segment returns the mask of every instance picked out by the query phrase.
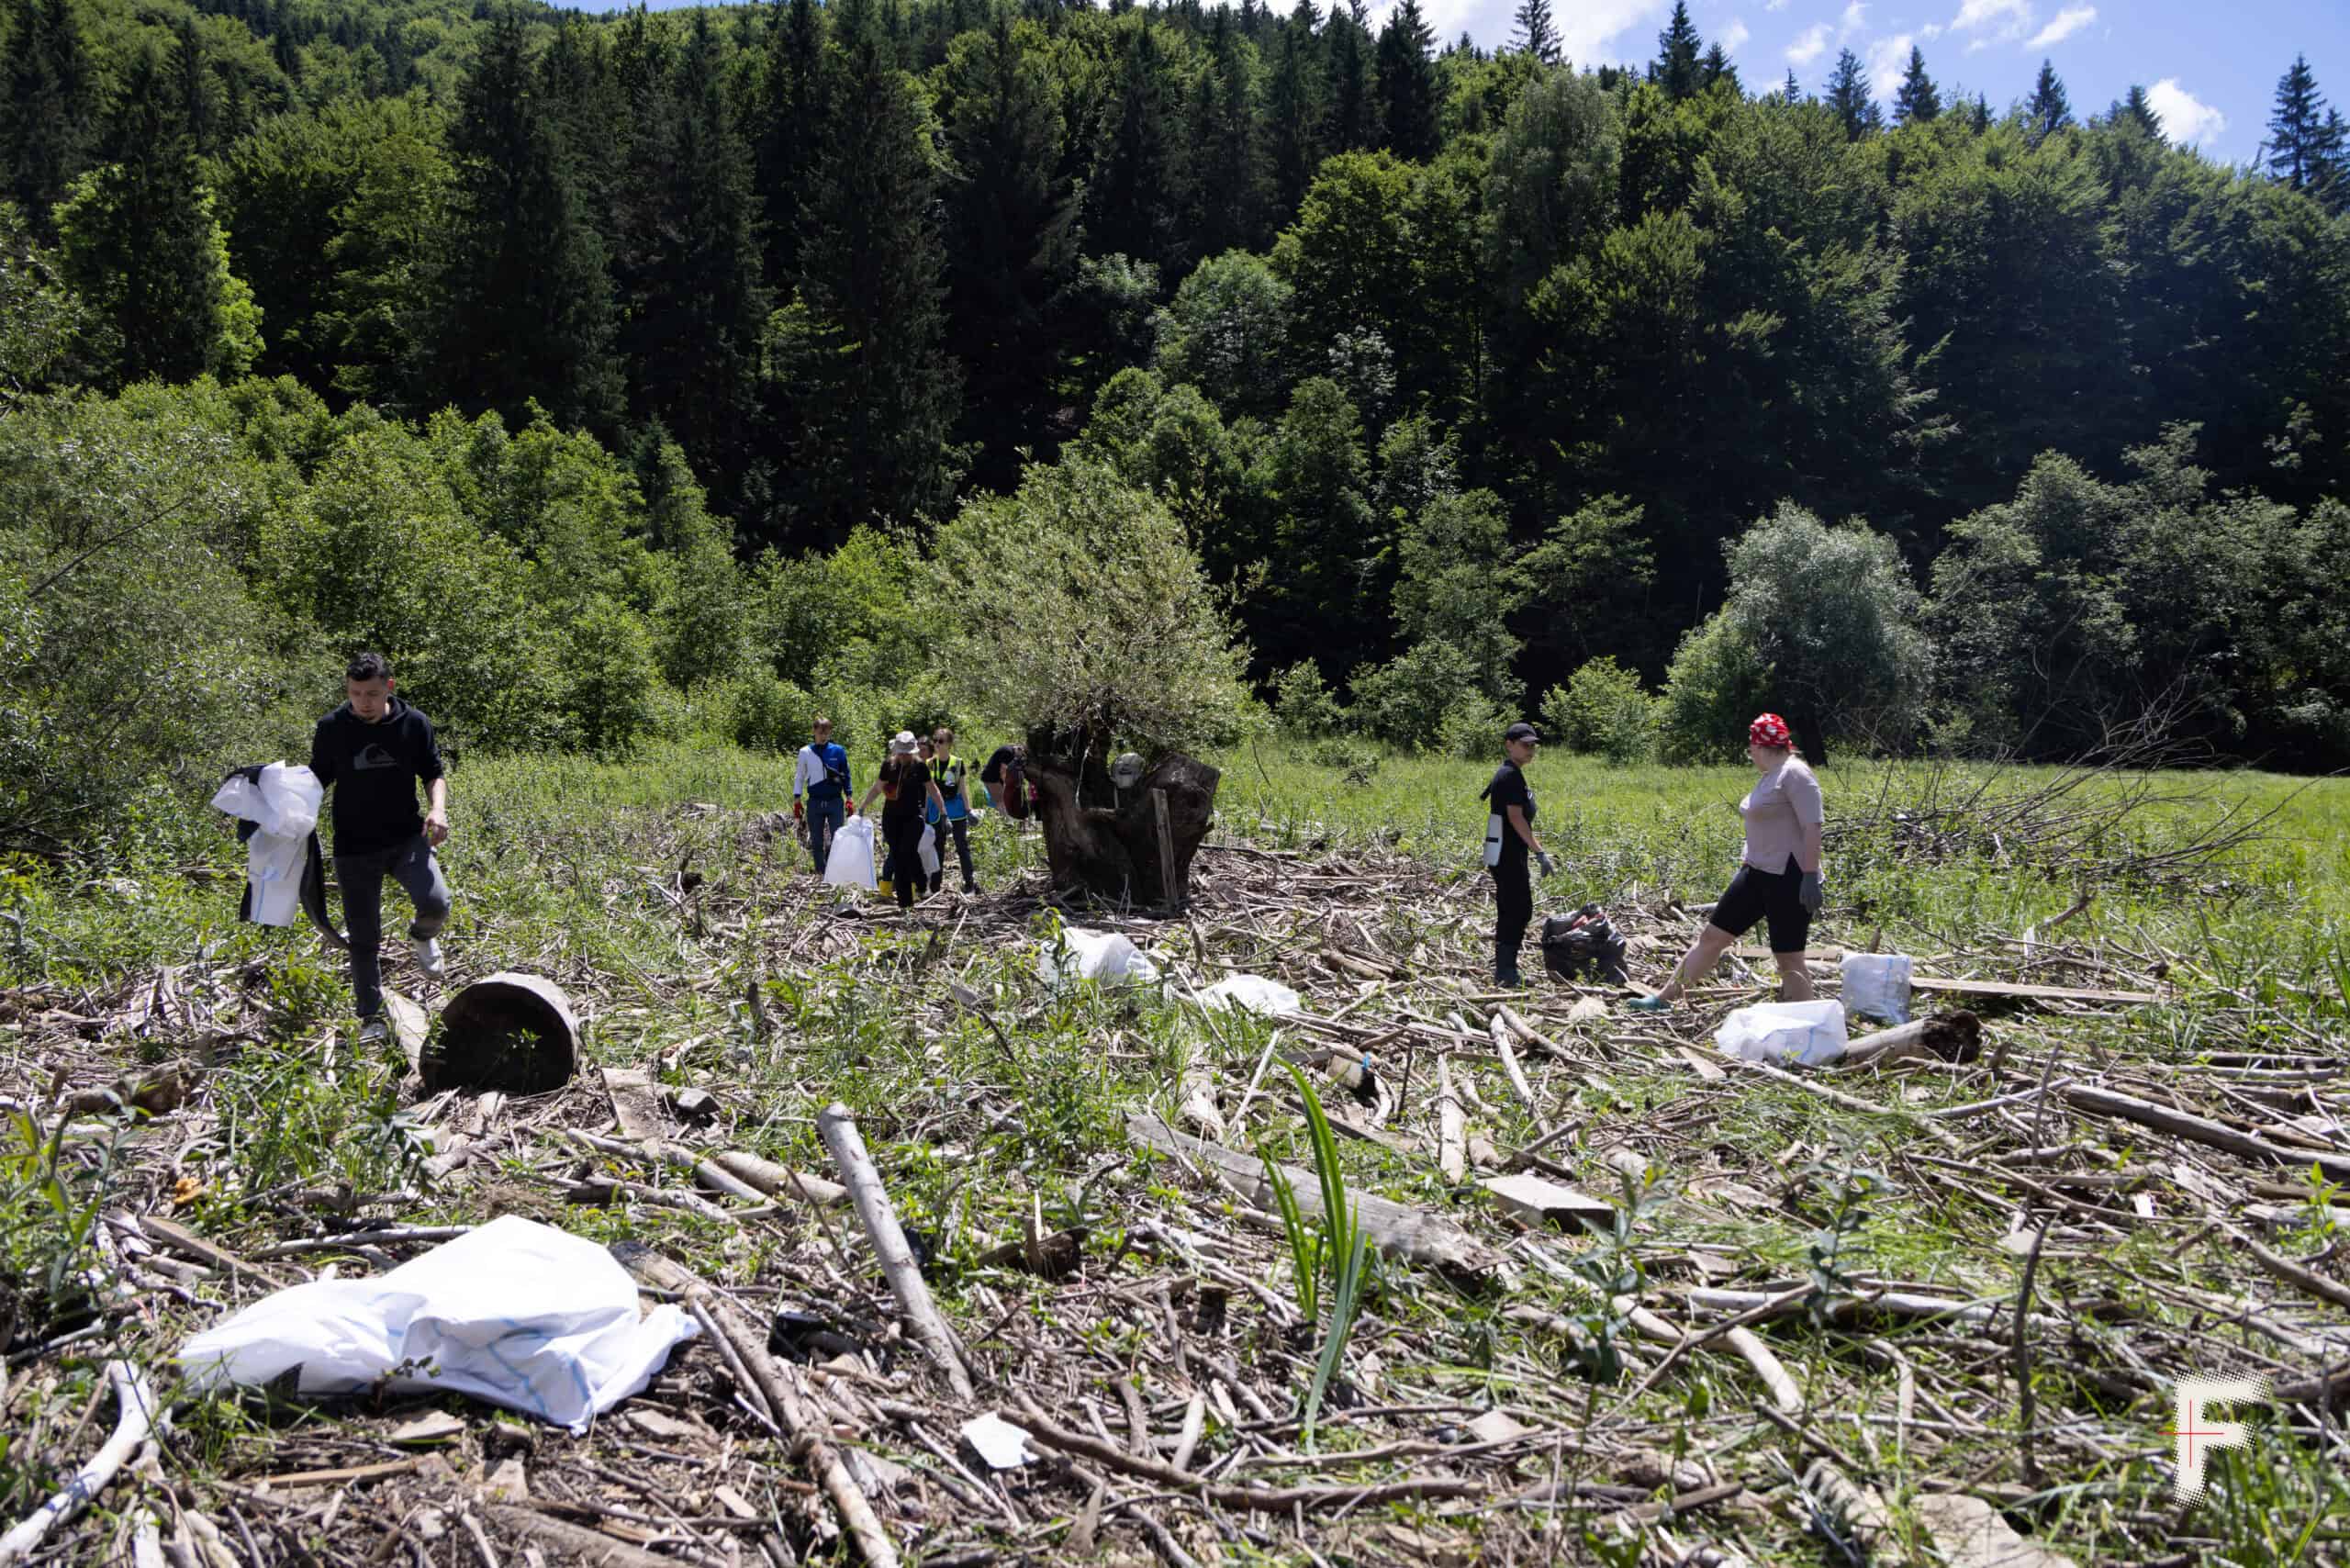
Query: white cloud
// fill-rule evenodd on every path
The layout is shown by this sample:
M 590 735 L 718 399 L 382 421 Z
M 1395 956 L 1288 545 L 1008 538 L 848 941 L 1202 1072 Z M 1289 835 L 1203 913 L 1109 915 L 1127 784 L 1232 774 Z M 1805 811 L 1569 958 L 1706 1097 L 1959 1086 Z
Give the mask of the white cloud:
M 2064 9 L 2029 41 L 2028 48 L 2042 49 L 2056 44 L 2094 21 L 2098 14 L 2092 5 Z
M 1735 54 L 1743 44 L 1751 38 L 1751 29 L 1739 18 L 1734 18 L 1722 29 L 1718 40 L 1726 54 Z
M 1840 40 L 1849 39 L 1863 28 L 1867 5 L 1864 0 L 1851 0 L 1842 14 L 1839 34 Z
M 1764 8 L 1767 12 L 1774 13 L 1785 9 L 1788 0 L 1767 0 Z
M 1967 52 L 1976 52 L 1995 43 L 2020 40 L 2030 31 L 2034 17 L 2030 0 L 1964 0 L 1960 10 L 1949 25 L 1948 31 L 1970 33 Z
M 1903 34 L 1878 40 L 1870 47 L 1865 62 L 1874 98 L 1890 103 L 1907 72 L 1909 54 L 1914 43 L 1913 35 Z
M 1942 25 L 1934 23 L 1927 23 L 1920 28 L 1919 36 L 1925 41 L 1930 41 L 1940 37 L 1944 30 Z
M 1818 24 L 1805 30 L 1785 51 L 1785 57 L 1791 64 L 1801 65 L 1810 62 L 1824 52 L 1832 31 L 1827 24 Z
M 2179 146 L 2199 145 L 2224 131 L 2228 123 L 2220 110 L 2200 102 L 2180 86 L 2176 78 L 2164 78 L 2148 91 L 2149 104 L 2160 119 L 2165 137 Z

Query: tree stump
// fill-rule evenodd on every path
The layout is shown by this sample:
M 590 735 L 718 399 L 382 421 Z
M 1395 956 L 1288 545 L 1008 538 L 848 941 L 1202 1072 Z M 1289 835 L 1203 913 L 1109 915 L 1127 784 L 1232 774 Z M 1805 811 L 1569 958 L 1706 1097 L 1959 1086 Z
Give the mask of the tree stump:
M 1210 826 L 1220 770 L 1178 752 L 1160 756 L 1131 788 L 1120 790 L 1111 778 L 1106 758 L 1084 734 L 1039 728 L 1028 739 L 1028 776 L 1035 785 L 1051 880 L 1058 893 L 1089 895 L 1102 902 L 1179 913 L 1187 904 L 1191 861 Z

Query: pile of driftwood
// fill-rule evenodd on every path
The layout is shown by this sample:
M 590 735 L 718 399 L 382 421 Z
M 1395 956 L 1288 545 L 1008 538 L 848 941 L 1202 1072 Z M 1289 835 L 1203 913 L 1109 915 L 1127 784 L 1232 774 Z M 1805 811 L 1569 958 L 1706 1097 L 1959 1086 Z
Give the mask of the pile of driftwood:
M 2186 964 L 2065 923 L 1919 954 L 1921 1025 L 1864 1037 L 1831 1070 L 1743 1064 L 1712 1048 L 1710 1025 L 1762 992 L 1751 957 L 1669 1018 L 1627 1015 L 1621 991 L 1556 983 L 1491 991 L 1483 885 L 1402 857 L 1205 846 L 1182 921 L 1084 917 L 1144 945 L 1166 977 L 1139 1006 L 1181 1009 L 1180 1062 L 1133 1080 L 1122 1146 L 1054 1171 L 992 1152 L 1025 1108 L 983 1078 L 943 1073 L 936 1099 L 859 1116 L 794 1071 L 795 1042 L 755 980 L 737 1002 L 750 1050 L 683 1037 L 632 1060 L 617 1047 L 670 1005 L 737 987 L 746 944 L 770 977 L 829 967 L 905 1023 L 910 1051 L 975 1031 L 1009 1057 L 1049 1004 L 1031 977 L 1042 886 L 896 913 L 825 896 L 753 826 L 730 823 L 688 880 L 690 818 L 646 827 L 649 870 L 610 876 L 613 906 L 671 908 L 683 963 L 615 977 L 558 952 L 498 959 L 556 978 L 590 1015 L 588 1070 L 549 1095 L 408 1092 L 428 1155 L 398 1191 L 249 1193 L 219 1228 L 186 1196 L 217 1125 L 207 1075 L 270 1026 L 266 992 L 195 964 L 133 977 L 99 994 L 34 989 L 0 997 L 14 1045 L 2 1094 L 71 1160 L 116 1154 L 75 1313 L 28 1317 L 8 1339 L 0 1415 L 17 1479 L 0 1560 L 374 1564 L 1076 1561 L 1100 1551 L 1190 1564 L 1252 1552 L 1410 1562 L 1579 1559 L 1610 1544 L 1651 1563 L 1818 1560 L 1819 1536 L 1854 1560 L 2053 1564 L 2076 1540 L 2109 1559 L 2187 1564 L 2214 1545 L 2168 1487 L 2175 1380 L 2255 1372 L 2274 1384 L 2273 1440 L 2349 1459 L 2337 1414 L 2350 1395 L 2350 1290 L 2320 1176 L 2350 1185 L 2341 1037 L 2206 995 L 2193 1054 L 2133 1048 L 2127 1020 L 2168 1005 Z M 648 1389 L 577 1439 L 474 1404 L 405 1394 L 296 1406 L 249 1395 L 246 1427 L 180 1399 L 171 1354 L 191 1330 L 299 1278 L 382 1269 L 507 1211 L 606 1237 L 649 1296 L 681 1302 L 704 1326 Z M 1288 1062 L 1320 1075 L 1380 1274 L 1311 1450 L 1299 1420 L 1319 1340 L 1298 1309 L 1268 1150 L 1310 1216 L 1318 1210 Z M 1639 976 L 1660 978 L 1701 918 L 1658 891 L 1616 907 Z M 1270 1023 L 1194 1007 L 1197 992 L 1235 971 L 1283 980 L 1304 1007 Z M 968 1171 L 946 1214 L 908 1223 L 903 1176 L 912 1151 Z M 1950 1244 L 1929 1267 L 1882 1231 L 1931 1223 Z M 1100 1051 L 1137 1060 L 1131 1014 L 1103 1006 Z M 340 1041 L 319 1040 L 319 1071 L 349 1070 Z M 1872 1267 L 1868 1226 L 1908 1269 Z

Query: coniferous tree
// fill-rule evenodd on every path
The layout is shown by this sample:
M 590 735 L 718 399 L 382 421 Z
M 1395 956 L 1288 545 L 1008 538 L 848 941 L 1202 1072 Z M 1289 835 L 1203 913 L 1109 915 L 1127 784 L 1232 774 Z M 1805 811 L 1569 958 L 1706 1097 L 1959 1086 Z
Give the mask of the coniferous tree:
M 1095 254 L 1122 253 L 1157 265 L 1170 262 L 1183 251 L 1179 199 L 1181 160 L 1174 99 L 1178 87 L 1159 39 L 1158 24 L 1145 17 L 1130 27 L 1116 81 L 1117 102 L 1087 191 L 1087 251 Z
M 1254 51 L 1220 8 L 1210 28 L 1210 59 L 1196 85 L 1192 113 L 1192 158 L 1193 216 L 1187 227 L 1199 255 L 1213 256 L 1230 249 L 1258 249 L 1270 240 L 1264 140 L 1258 113 Z
M 2074 123 L 2065 91 L 2050 61 L 2043 59 L 2032 93 L 2025 103 L 2023 113 L 2027 133 L 2035 144 Z
M 827 116 L 823 21 L 815 0 L 789 0 L 769 21 L 754 126 L 757 184 L 763 209 L 762 239 L 767 279 L 788 279 L 796 274 L 804 193 L 815 149 L 820 145 Z
M 1725 83 L 1733 95 L 1742 95 L 1742 89 L 1736 67 L 1720 43 L 1716 41 L 1708 47 L 1700 65 L 1699 73 L 1700 86 L 1707 91 Z
M 2331 212 L 2338 216 L 2350 208 L 2350 128 L 2337 109 L 2329 108 L 2318 133 L 2316 149 L 2312 160 L 2316 174 L 2309 191 Z
M 997 9 L 986 28 L 954 39 L 940 74 L 939 113 L 957 179 L 950 189 L 949 350 L 971 377 L 965 424 L 980 454 L 979 483 L 1006 489 L 1017 479 L 1015 449 L 1032 440 L 1051 388 L 1054 351 L 1046 319 L 1050 302 L 1064 286 L 1074 261 L 1074 196 L 1061 170 L 1065 128 L 1044 37 L 1033 22 L 1014 22 L 1008 9 Z
M 639 421 L 658 421 L 677 440 L 702 475 L 729 498 L 749 464 L 750 422 L 759 339 L 771 304 L 761 276 L 751 157 L 723 92 L 720 42 L 703 9 L 666 79 L 646 100 L 632 151 L 621 252 L 614 261 L 623 303 L 621 344 L 632 373 L 632 410 Z
M 1929 122 L 1939 117 L 1942 106 L 1938 88 L 1927 73 L 1921 50 L 1913 45 L 1902 83 L 1897 93 L 1894 105 L 1894 117 L 1897 123 L 1903 125 Z
M 1377 66 L 1384 145 L 1402 157 L 1418 162 L 1433 158 L 1438 148 L 1438 84 L 1431 53 L 1434 38 L 1416 0 L 1402 0 L 1389 18 L 1378 39 Z
M 1379 141 L 1378 107 L 1374 96 L 1371 58 L 1371 44 L 1363 16 L 1362 0 L 1348 0 L 1344 14 L 1334 6 L 1328 23 L 1332 103 L 1327 149 L 1332 153 L 1369 150 Z
M 2150 97 L 2144 86 L 2133 84 L 2123 100 L 2113 106 L 2108 118 L 2115 123 L 2127 126 L 2149 137 L 2161 139 L 2164 133 L 2159 116 L 2152 106 Z
M 1841 50 L 1838 62 L 1826 85 L 1825 101 L 1837 115 L 1844 128 L 1848 140 L 1855 140 L 1882 125 L 1882 116 L 1874 100 L 1871 84 L 1859 58 L 1849 49 Z
M 1803 102 L 1803 95 L 1800 84 L 1793 68 L 1790 66 L 1780 90 L 1780 96 L 1785 103 L 1791 105 Z
M 183 116 L 184 100 L 164 66 L 143 50 L 132 58 L 102 151 L 106 162 L 77 178 L 56 211 L 61 269 L 94 318 L 87 357 L 109 371 L 106 379 L 118 384 L 151 377 L 176 382 L 209 373 L 227 380 L 245 374 L 261 349 L 260 315 L 248 286 L 230 272 L 227 242 Z
M 1562 49 L 1550 0 L 1521 0 L 1514 18 L 1513 46 L 1520 51 L 1530 55 L 1546 65 L 1557 65 L 1561 59 Z
M 449 140 L 458 182 L 420 344 L 416 378 L 420 403 L 453 401 L 475 409 L 495 409 L 516 426 L 527 420 L 527 403 L 535 398 L 561 423 L 609 430 L 618 423 L 624 381 L 611 349 L 615 326 L 606 252 L 572 185 L 565 150 L 532 91 L 522 21 L 510 14 L 493 21 L 477 62 L 460 91 L 459 111 Z
M 1315 39 L 1317 19 L 1312 0 L 1300 0 L 1299 6 L 1281 29 L 1275 63 L 1268 91 L 1267 116 L 1270 169 L 1277 224 L 1286 223 L 1297 209 L 1321 160 L 1325 98 Z
M 945 248 L 936 220 L 936 178 L 918 87 L 890 62 L 892 44 L 879 27 L 856 26 L 845 13 L 829 124 L 808 191 L 797 297 L 769 349 L 795 419 L 792 487 L 785 498 L 797 521 L 835 542 L 858 523 L 940 515 L 951 501 L 960 473 L 951 439 L 961 401 L 961 372 L 945 352 Z
M 1686 0 L 1676 0 L 1667 27 L 1659 34 L 1659 54 L 1649 69 L 1649 77 L 1675 101 L 1694 95 L 1703 84 L 1699 35 L 1689 15 Z
M 51 206 L 62 196 L 70 182 L 87 166 L 97 135 L 97 97 L 93 72 L 72 0 L 20 0 L 14 6 L 5 83 L 0 92 L 0 173 L 6 173 L 6 191 L 39 233 L 49 231 Z
M 172 66 L 174 90 L 178 100 L 178 118 L 193 151 L 199 156 L 208 156 L 218 151 L 220 143 L 219 115 L 215 102 L 217 88 L 192 17 L 183 17 L 177 28 Z
M 2320 95 L 2315 77 L 2304 55 L 2297 55 L 2291 66 L 2278 83 L 2267 136 L 2261 156 L 2270 175 L 2296 190 L 2308 190 L 2321 179 L 2322 169 L 2325 100 Z

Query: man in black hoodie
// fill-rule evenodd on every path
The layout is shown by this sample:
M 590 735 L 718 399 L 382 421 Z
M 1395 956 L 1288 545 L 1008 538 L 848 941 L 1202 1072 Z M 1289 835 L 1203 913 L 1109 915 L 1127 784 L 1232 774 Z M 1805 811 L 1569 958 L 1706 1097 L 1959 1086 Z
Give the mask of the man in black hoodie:
M 348 929 L 353 988 L 364 1043 L 384 1038 L 379 951 L 382 934 L 382 882 L 387 873 L 399 882 L 417 912 L 408 933 L 420 969 L 432 979 L 445 972 L 437 938 L 450 911 L 451 898 L 431 849 L 448 836 L 446 780 L 431 722 L 422 712 L 397 696 L 389 661 L 372 652 L 356 656 L 347 667 L 347 701 L 319 721 L 313 736 L 310 767 L 322 784 L 333 791 L 333 857 Z M 415 789 L 423 783 L 428 810 L 419 817 Z

